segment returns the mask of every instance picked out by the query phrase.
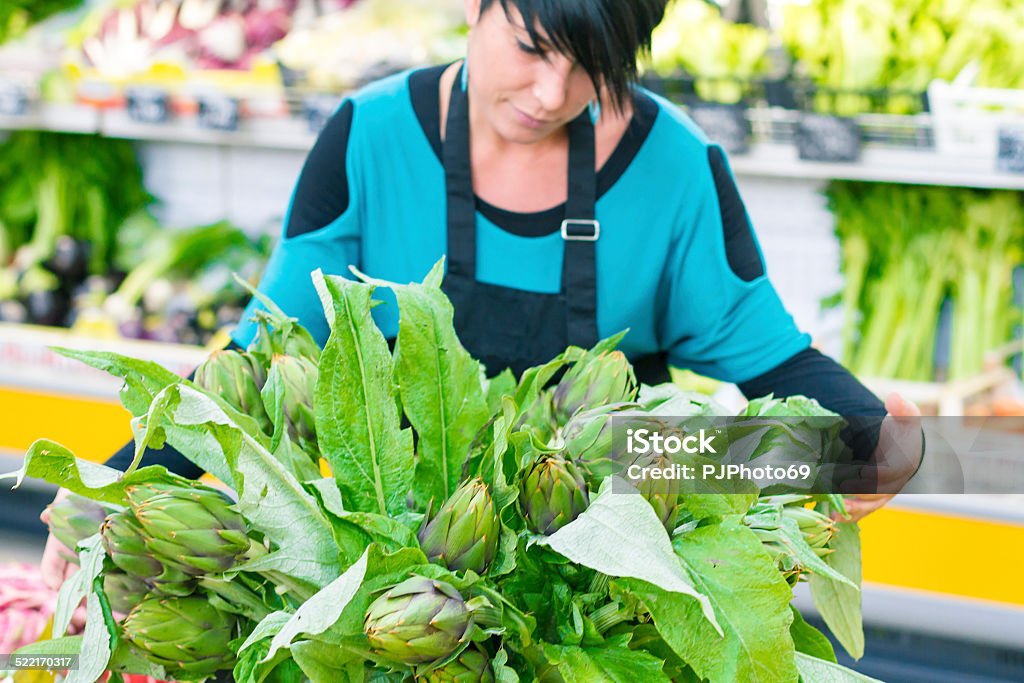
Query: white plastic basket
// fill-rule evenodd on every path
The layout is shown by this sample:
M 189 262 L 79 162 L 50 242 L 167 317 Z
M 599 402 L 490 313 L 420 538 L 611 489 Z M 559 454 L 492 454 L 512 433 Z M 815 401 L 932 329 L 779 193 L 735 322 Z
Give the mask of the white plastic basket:
M 928 95 L 934 126 L 935 143 L 939 153 L 952 156 L 991 159 L 994 165 L 997 154 L 1000 129 L 1007 126 L 1024 127 L 1024 91 L 981 88 L 965 85 L 959 77 L 953 84 L 936 80 L 929 86 Z

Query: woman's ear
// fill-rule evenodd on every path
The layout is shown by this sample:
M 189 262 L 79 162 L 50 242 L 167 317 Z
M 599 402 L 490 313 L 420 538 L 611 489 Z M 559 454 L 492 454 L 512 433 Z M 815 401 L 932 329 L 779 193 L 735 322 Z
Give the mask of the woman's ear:
M 477 23 L 480 13 L 481 0 L 463 0 L 466 21 L 468 26 L 472 27 Z

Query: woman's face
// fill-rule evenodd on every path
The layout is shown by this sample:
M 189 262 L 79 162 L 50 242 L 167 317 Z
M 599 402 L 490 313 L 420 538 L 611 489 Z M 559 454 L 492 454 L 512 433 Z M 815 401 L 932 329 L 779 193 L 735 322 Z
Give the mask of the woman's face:
M 543 31 L 538 31 L 542 42 L 536 46 L 532 44 L 520 13 L 513 7 L 508 18 L 498 0 L 479 17 L 480 0 L 465 0 L 467 21 L 471 28 L 468 44 L 468 57 L 471 100 L 499 136 L 509 142 L 527 144 L 543 140 L 577 117 L 595 97 L 595 90 L 587 73 L 569 58 L 555 51 Z

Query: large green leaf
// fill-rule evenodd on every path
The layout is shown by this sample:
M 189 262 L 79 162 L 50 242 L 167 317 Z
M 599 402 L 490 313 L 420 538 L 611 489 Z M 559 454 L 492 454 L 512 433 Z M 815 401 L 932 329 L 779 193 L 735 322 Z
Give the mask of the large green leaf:
M 363 683 L 367 680 L 363 654 L 335 645 L 312 640 L 296 642 L 292 647 L 292 655 L 304 673 L 312 683 Z
M 288 647 L 295 638 L 300 635 L 313 636 L 321 634 L 337 622 L 345 608 L 361 586 L 366 573 L 369 548 L 359 559 L 341 575 L 300 606 L 296 612 L 274 637 L 265 660 L 270 660 L 278 650 Z
M 864 652 L 864 637 L 860 588 L 861 584 L 861 558 L 859 529 L 856 523 L 840 523 L 829 545 L 836 551 L 824 558 L 831 568 L 848 579 L 852 586 L 825 575 L 811 574 L 810 583 L 812 598 L 824 621 L 846 651 L 855 659 L 862 657 Z
M 807 654 L 820 659 L 836 663 L 836 656 L 831 641 L 819 630 L 805 621 L 797 608 L 791 604 L 791 608 L 793 615 L 793 621 L 790 631 L 797 652 Z
M 879 680 L 859 673 L 833 662 L 827 661 L 802 653 L 796 653 L 796 664 L 803 683 L 883 683 Z
M 152 361 L 141 360 L 110 352 L 86 351 L 57 347 L 53 347 L 55 352 L 69 358 L 77 360 L 114 376 L 122 378 L 125 382 L 120 392 L 120 397 L 124 406 L 136 417 L 146 413 L 153 398 L 168 385 L 183 381 L 183 378 Z
M 624 481 L 609 477 L 604 483 L 599 494 L 579 517 L 550 536 L 537 540 L 572 561 L 613 577 L 627 577 L 640 580 L 667 592 L 680 595 L 702 613 L 712 631 L 720 631 L 716 613 L 707 596 L 693 585 L 673 551 L 672 544 L 660 520 L 647 500 L 633 491 Z
M 111 635 L 104 620 L 103 612 L 98 595 L 91 592 L 86 599 L 86 624 L 83 634 L 82 647 L 77 668 L 69 672 L 66 683 L 94 683 L 107 669 L 111 656 Z
M 386 341 L 371 317 L 373 286 L 338 277 L 319 275 L 318 287 L 330 295 L 330 308 L 324 310 L 332 324 L 331 334 L 321 355 L 315 405 L 318 441 L 342 492 L 347 510 L 396 515 L 406 510 L 406 497 L 413 479 L 413 443 L 411 430 L 401 428 L 393 381 L 392 359 Z
M 143 468 L 125 476 L 118 470 L 77 458 L 66 448 L 52 441 L 42 439 L 33 443 L 25 455 L 19 471 L 0 475 L 0 479 L 15 478 L 14 488 L 20 486 L 25 477 L 41 479 L 69 490 L 74 493 L 99 501 L 121 505 L 128 504 L 124 490 L 126 486 L 155 480 L 185 483 L 188 481 L 167 472 L 165 468 L 156 466 Z
M 674 542 L 675 551 L 692 578 L 694 586 L 711 601 L 724 633 L 722 637 L 712 629 L 692 601 L 647 584 L 631 580 L 617 580 L 646 604 L 662 637 L 698 675 L 713 682 L 775 683 L 798 680 L 794 661 L 794 645 L 789 633 L 792 616 L 789 608 L 792 592 L 751 531 L 734 519 L 724 519 L 720 523 L 699 527 L 680 535 Z
M 83 599 L 93 593 L 93 582 L 102 570 L 105 553 L 98 533 L 79 543 L 79 570 L 63 583 L 58 594 L 57 603 L 55 608 L 52 632 L 54 636 L 59 637 L 65 634 L 73 614 Z
M 341 569 L 330 525 L 315 500 L 278 460 L 258 441 L 236 425 L 209 396 L 185 384 L 177 384 L 165 388 L 168 409 L 162 413 L 166 426 L 172 424 L 180 430 L 182 438 L 217 450 L 231 469 L 239 492 L 238 509 L 253 528 L 264 534 L 278 547 L 270 556 L 259 559 L 263 570 L 272 569 L 317 586 L 323 586 L 340 574 Z M 165 400 L 162 395 L 155 400 Z
M 624 645 L 608 645 L 591 647 L 565 646 L 543 644 L 543 651 L 549 662 L 555 666 L 565 683 L 591 683 L 597 681 L 612 683 L 632 683 L 637 680 L 646 683 L 669 683 L 670 679 L 662 670 L 662 661 L 645 652 L 630 649 Z
M 439 282 L 443 271 L 443 260 L 436 264 L 423 284 L 403 285 L 373 281 L 393 290 L 398 301 L 400 320 L 395 359 L 397 380 L 405 413 L 419 437 L 414 491 L 418 503 L 424 507 L 431 498 L 438 504 L 448 498 L 456 488 L 473 439 L 489 417 L 481 376 L 481 366 L 463 347 L 454 329 L 452 304 L 437 285 L 427 283 Z

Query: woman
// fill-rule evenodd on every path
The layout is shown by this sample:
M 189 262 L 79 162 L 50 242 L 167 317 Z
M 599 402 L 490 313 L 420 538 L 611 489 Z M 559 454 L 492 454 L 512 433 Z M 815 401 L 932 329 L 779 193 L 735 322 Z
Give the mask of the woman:
M 346 100 L 326 127 L 307 160 L 287 212 L 283 237 L 269 264 L 261 288 L 324 342 L 329 331 L 309 275 L 316 268 L 345 275 L 349 263 L 377 278 L 400 282 L 420 280 L 441 256 L 447 256 L 445 290 L 454 303 L 459 339 L 494 374 L 509 366 L 517 372 L 550 359 L 570 344 L 586 346 L 628 327 L 622 348 L 648 384 L 668 379 L 667 363 L 736 383 L 747 396 L 805 394 L 844 416 L 915 417 L 917 408 L 894 395 L 885 406 L 836 363 L 813 350 L 782 305 L 765 274 L 764 263 L 724 154 L 671 104 L 635 87 L 637 54 L 649 47 L 651 31 L 662 18 L 666 0 L 463 0 L 470 29 L 466 61 L 401 74 L 370 85 Z M 904 469 L 919 461 L 920 433 L 912 425 L 882 430 L 879 448 L 896 453 L 895 442 L 915 453 Z M 147 454 L 147 459 L 193 477 L 200 470 L 167 451 Z M 397 335 L 397 308 L 389 305 L 374 308 L 375 319 L 387 338 Z M 882 505 L 892 495 L 874 495 L 849 502 L 855 519 Z M 245 322 L 234 333 L 234 344 L 247 347 L 256 330 Z M 56 553 L 47 551 L 47 575 L 64 576 Z M 133 456 L 127 447 L 109 463 L 123 469 Z

